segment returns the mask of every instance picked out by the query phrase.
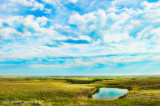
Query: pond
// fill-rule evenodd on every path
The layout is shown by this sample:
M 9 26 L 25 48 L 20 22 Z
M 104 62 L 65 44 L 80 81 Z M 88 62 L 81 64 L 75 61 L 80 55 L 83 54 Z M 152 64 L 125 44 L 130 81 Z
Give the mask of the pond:
M 100 88 L 98 92 L 98 93 L 93 94 L 92 97 L 92 98 L 99 99 L 106 99 L 111 100 L 112 99 L 116 99 L 126 94 L 127 94 L 128 90 L 126 89 L 112 88 Z

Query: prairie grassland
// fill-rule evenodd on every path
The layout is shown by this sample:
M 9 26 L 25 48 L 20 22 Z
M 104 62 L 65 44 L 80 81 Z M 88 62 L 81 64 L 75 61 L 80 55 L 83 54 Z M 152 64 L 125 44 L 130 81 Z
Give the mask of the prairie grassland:
M 0 77 L 0 105 L 7 105 L 11 106 L 20 105 L 18 106 L 24 105 L 22 106 L 39 105 L 49 106 L 56 105 L 66 106 L 75 105 L 88 105 L 92 106 L 99 105 L 104 106 L 102 105 L 117 106 L 156 106 L 160 105 L 160 77 L 107 77 L 97 77 L 91 78 L 93 77 L 81 77 L 77 78 L 73 77 L 23 77 Z M 73 98 L 75 93 L 78 93 L 94 87 L 96 88 L 103 87 L 124 88 L 130 89 L 127 95 L 127 96 L 121 99 L 115 100 L 103 100 L 88 98 L 89 93 L 80 98 Z

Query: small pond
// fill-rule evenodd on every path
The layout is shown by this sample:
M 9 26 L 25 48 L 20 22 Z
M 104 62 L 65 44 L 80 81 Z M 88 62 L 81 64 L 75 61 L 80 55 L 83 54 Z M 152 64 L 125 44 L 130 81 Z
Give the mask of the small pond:
M 108 99 L 109 100 L 118 98 L 126 94 L 127 94 L 128 90 L 126 89 L 112 88 L 100 88 L 98 92 L 98 93 L 93 94 L 92 97 L 92 98 L 99 99 Z

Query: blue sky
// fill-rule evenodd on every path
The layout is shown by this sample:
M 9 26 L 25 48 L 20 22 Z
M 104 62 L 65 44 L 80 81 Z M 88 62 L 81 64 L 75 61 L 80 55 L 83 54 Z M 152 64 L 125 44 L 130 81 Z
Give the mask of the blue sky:
M 0 75 L 159 75 L 160 73 L 160 5 L 160 1 L 156 0 L 0 0 L 0 71 Z

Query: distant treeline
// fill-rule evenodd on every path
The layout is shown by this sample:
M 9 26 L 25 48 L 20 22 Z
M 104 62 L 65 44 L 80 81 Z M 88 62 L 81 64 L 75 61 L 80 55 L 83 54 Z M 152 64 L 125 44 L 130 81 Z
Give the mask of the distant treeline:
M 98 79 L 88 80 L 81 80 L 69 79 L 65 79 L 66 81 L 71 83 L 74 84 L 87 84 L 92 83 L 98 81 L 102 81 L 102 79 Z

